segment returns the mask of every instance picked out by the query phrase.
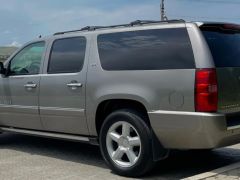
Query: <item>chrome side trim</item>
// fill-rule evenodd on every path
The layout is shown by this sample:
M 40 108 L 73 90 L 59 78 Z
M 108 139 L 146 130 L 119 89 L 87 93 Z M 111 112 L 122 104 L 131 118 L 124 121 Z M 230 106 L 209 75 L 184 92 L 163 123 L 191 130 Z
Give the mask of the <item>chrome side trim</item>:
M 38 106 L 28 106 L 16 105 L 12 105 L 0 104 L 0 108 L 9 108 L 24 109 L 32 109 L 37 110 L 38 108 Z
M 10 128 L 0 127 L 0 128 L 2 131 L 18 133 L 23 134 L 39 136 L 43 137 L 47 137 L 60 139 L 64 139 L 78 141 L 90 142 L 90 139 L 87 137 L 72 135 L 63 134 L 48 132 L 44 132 L 31 130 L 27 130 L 14 128 Z
M 55 77 L 58 76 L 56 77 L 63 76 L 68 76 L 79 75 L 79 72 L 75 73 L 68 73 L 54 74 L 41 74 L 41 77 Z
M 85 112 L 85 109 L 71 108 L 67 108 L 53 107 L 46 107 L 40 106 L 40 110 L 48 110 L 59 111 L 63 111 L 78 112 Z
M 57 111 L 74 112 L 83 113 L 85 112 L 85 109 L 72 108 L 68 108 L 52 107 L 47 107 L 39 106 L 41 107 L 35 106 L 28 106 L 18 105 L 14 105 L 0 104 L 0 108 L 6 108 L 15 109 L 30 110 L 38 110 L 40 107 L 40 110 L 44 110 Z
M 36 77 L 50 77 L 54 76 L 52 77 L 59 76 L 67 76 L 78 75 L 79 73 L 80 72 L 76 73 L 68 73 L 54 74 L 40 74 L 42 73 L 31 75 L 23 75 L 9 76 L 9 78 L 17 78 L 17 79 L 21 78 Z
M 38 110 L 38 108 L 42 109 L 43 110 L 50 110 L 63 111 L 78 112 L 85 112 L 85 109 L 72 108 L 68 108 L 52 107 L 47 107 L 39 106 L 41 107 L 35 106 L 28 106 L 18 105 L 14 105 L 0 104 L 0 108 L 9 108 L 24 109 L 31 109 Z
M 42 75 L 40 74 L 35 74 L 33 75 L 20 75 L 10 76 L 7 78 L 12 78 L 16 79 L 25 78 L 35 77 L 39 77 Z
M 213 117 L 220 116 L 224 116 L 223 114 L 219 113 L 211 113 L 197 112 L 193 112 L 177 111 L 170 111 L 160 110 L 156 110 L 158 111 L 152 111 L 147 113 L 150 114 L 162 114 L 167 115 L 165 114 L 174 115 L 179 115 L 194 116 L 204 116 Z

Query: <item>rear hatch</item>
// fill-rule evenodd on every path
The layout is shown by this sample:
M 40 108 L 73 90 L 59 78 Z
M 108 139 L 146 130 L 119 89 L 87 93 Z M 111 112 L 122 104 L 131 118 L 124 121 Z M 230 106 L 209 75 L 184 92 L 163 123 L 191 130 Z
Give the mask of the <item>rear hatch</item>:
M 213 57 L 216 68 L 217 75 L 218 91 L 218 112 L 227 113 L 240 112 L 240 26 L 232 24 L 203 24 L 200 28 L 208 44 Z

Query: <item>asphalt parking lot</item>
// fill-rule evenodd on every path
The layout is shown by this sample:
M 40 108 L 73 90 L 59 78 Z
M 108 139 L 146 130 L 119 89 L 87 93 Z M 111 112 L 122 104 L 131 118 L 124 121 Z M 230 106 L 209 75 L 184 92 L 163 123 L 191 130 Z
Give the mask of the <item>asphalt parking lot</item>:
M 78 179 L 125 179 L 113 174 L 106 166 L 103 161 L 98 147 L 80 143 L 34 137 L 7 133 L 0 135 L 0 179 L 3 180 L 22 179 L 26 180 L 55 179 L 62 180 L 69 179 L 73 180 Z M 237 145 L 220 149 L 209 152 L 187 151 L 172 151 L 169 158 L 157 164 L 156 168 L 144 177 L 141 179 L 177 179 L 184 178 L 208 171 L 236 162 L 240 161 L 240 145 Z

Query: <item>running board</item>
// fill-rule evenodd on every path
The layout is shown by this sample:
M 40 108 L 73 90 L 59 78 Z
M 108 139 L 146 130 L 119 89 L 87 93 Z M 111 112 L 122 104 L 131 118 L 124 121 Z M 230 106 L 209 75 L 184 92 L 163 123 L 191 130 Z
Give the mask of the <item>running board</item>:
M 87 143 L 94 144 L 95 146 L 96 142 L 96 138 L 91 138 L 80 136 L 64 134 L 48 132 L 37 131 L 33 130 L 29 130 L 13 128 L 0 127 L 0 130 L 7 132 L 11 132 L 16 133 L 30 135 L 44 137 L 54 138 L 61 139 L 69 140 L 74 141 L 86 142 Z

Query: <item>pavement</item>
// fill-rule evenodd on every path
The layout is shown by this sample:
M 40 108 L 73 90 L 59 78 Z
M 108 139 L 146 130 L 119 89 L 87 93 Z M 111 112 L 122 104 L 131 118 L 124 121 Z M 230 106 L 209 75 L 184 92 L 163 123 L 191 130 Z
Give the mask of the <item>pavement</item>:
M 218 180 L 216 179 L 224 180 L 226 179 L 231 180 L 240 179 L 240 162 L 233 164 L 217 169 L 216 169 L 212 171 L 200 174 L 190 177 L 183 179 L 186 180 Z
M 58 180 L 99 179 L 109 180 L 128 179 L 116 175 L 108 169 L 103 160 L 100 152 L 99 147 L 80 143 L 73 142 L 20 135 L 8 133 L 0 134 L 0 180 L 43 180 L 47 179 L 52 180 Z M 240 144 L 237 145 L 215 150 L 210 152 L 194 151 L 172 151 L 169 158 L 158 163 L 154 169 L 141 179 L 190 179 L 194 180 L 201 179 L 240 179 Z

